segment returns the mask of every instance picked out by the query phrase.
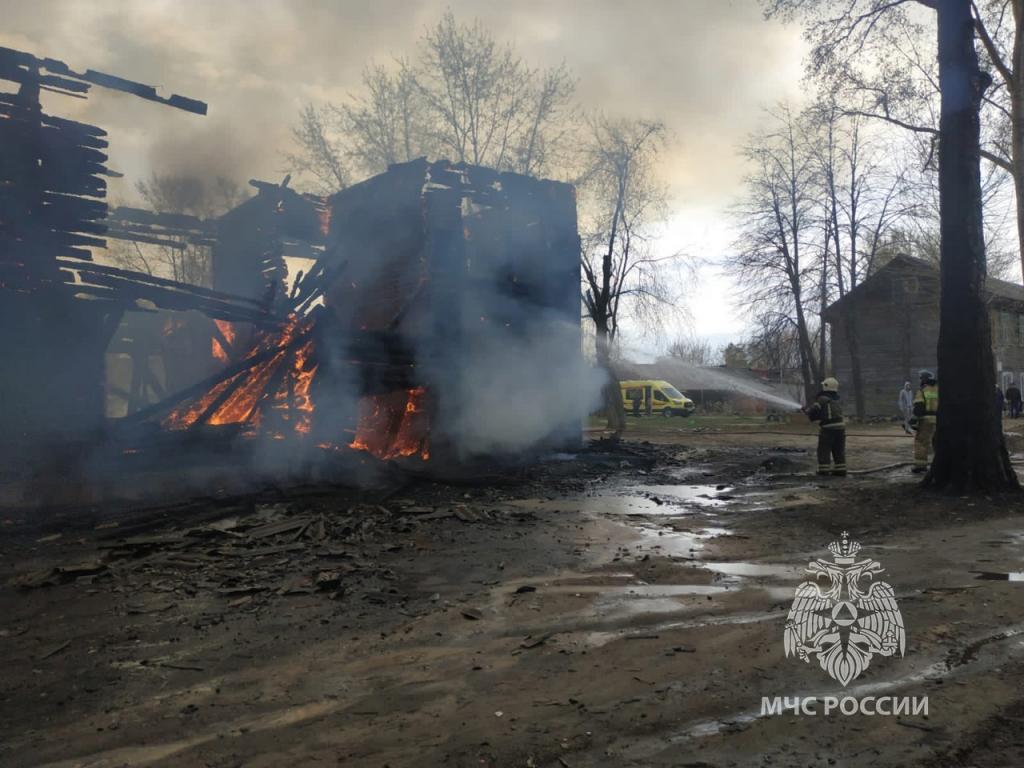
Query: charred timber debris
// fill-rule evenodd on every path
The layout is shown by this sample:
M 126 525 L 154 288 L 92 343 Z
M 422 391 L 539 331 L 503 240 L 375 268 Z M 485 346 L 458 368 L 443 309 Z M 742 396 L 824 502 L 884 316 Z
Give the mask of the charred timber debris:
M 7 440 L 40 446 L 100 440 L 138 454 L 155 436 L 253 438 L 294 442 L 328 453 L 356 449 L 379 459 L 465 456 L 459 428 L 463 400 L 482 358 L 481 351 L 511 347 L 560 324 L 576 329 L 560 337 L 562 360 L 580 359 L 578 249 L 574 189 L 569 185 L 448 162 L 409 161 L 327 198 L 295 192 L 288 182 L 249 181 L 257 193 L 217 219 L 123 207 L 107 210 L 105 177 L 121 175 L 107 169 L 107 134 L 103 129 L 43 113 L 40 95 L 45 92 L 85 99 L 94 87 L 117 90 L 201 116 L 207 105 L 182 95 L 160 96 L 154 87 L 93 70 L 77 71 L 60 61 L 0 47 L 0 79 L 15 83 L 15 91 L 0 93 L 0 341 L 7 360 L 1 374 L 6 403 L 0 419 Z M 94 261 L 110 238 L 176 250 L 198 247 L 210 249 L 211 288 Z M 537 444 L 547 448 L 579 444 L 582 413 L 564 413 Z M 122 389 L 105 382 L 108 352 L 131 358 L 131 382 Z M 511 391 L 549 375 L 540 365 L 521 366 L 500 385 Z M 106 418 L 106 398 L 110 391 L 128 401 L 123 418 Z M 304 258 L 309 266 L 290 278 L 286 258 Z M 163 372 L 153 370 L 152 359 L 162 358 Z

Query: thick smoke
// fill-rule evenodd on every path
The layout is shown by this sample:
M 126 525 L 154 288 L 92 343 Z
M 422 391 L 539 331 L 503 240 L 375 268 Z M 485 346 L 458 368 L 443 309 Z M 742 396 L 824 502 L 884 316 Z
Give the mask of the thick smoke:
M 66 0 L 4 1 L 0 44 L 66 60 L 73 67 L 104 70 L 209 102 L 210 116 L 171 118 L 164 109 L 109 92 L 72 107 L 75 118 L 109 128 L 113 139 L 111 165 L 134 179 L 169 170 L 150 150 L 153 136 L 178 133 L 183 150 L 174 159 L 232 157 L 230 165 L 241 169 L 240 182 L 252 177 L 273 178 L 285 169 L 282 154 L 289 149 L 290 131 L 303 104 L 342 100 L 359 88 L 360 73 L 369 61 L 384 63 L 411 54 L 424 27 L 436 23 L 447 7 L 467 22 L 477 17 L 502 40 L 512 41 L 531 65 L 545 68 L 564 62 L 578 75 L 581 106 L 624 114 L 658 115 L 681 140 L 666 156 L 665 167 L 675 182 L 692 190 L 694 201 L 707 202 L 712 185 L 725 198 L 743 171 L 732 149 L 760 119 L 752 105 L 784 99 L 788 83 L 798 83 L 802 50 L 798 29 L 763 22 L 757 2 L 689 2 L 650 0 L 638 14 L 634 3 L 606 0 L 500 2 L 496 0 L 377 0 L 371 3 L 270 0 L 256 4 L 233 0 L 211 3 L 150 3 L 115 0 L 76 3 Z M 229 141 L 223 141 L 224 127 L 206 133 L 198 126 L 218 119 L 230 126 Z
M 566 353 L 579 348 L 580 331 L 578 323 L 574 326 L 563 317 L 545 313 L 529 321 L 526 333 L 511 334 L 496 330 L 483 336 L 470 352 L 468 365 L 460 371 L 461 397 L 452 427 L 460 447 L 465 454 L 518 454 L 549 442 L 559 443 L 557 430 L 582 429 L 583 419 L 600 406 L 603 376 L 584 361 L 581 355 Z

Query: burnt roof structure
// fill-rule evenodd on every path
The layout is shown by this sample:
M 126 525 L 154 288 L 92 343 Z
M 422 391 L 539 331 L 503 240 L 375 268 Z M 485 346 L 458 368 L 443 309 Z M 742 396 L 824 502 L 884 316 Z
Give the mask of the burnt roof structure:
M 138 97 L 205 116 L 205 103 L 177 95 L 166 98 L 157 95 L 156 88 L 93 70 L 75 71 L 61 61 L 0 47 L 0 79 L 16 84 L 16 91 L 0 93 L 0 218 L 0 279 L 7 288 L 30 288 L 68 281 L 57 259 L 64 256 L 91 262 L 91 248 L 105 248 L 106 176 L 113 175 L 106 167 L 107 134 L 102 128 L 43 113 L 40 97 L 44 91 L 85 99 L 93 86 L 128 92 Z

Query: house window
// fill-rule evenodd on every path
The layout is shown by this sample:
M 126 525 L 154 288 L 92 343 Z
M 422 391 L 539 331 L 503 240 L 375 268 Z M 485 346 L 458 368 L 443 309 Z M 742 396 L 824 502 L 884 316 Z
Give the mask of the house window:
M 1024 314 L 1017 314 L 1017 344 L 1020 346 L 1024 346 Z

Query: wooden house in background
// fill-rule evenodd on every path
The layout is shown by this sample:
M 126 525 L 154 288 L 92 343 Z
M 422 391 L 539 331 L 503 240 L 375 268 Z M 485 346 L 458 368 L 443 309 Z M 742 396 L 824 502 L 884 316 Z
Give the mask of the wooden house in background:
M 831 371 L 845 388 L 851 411 L 853 407 L 851 359 L 847 342 L 846 312 L 851 311 L 859 345 L 867 417 L 896 415 L 898 394 L 906 380 L 917 386 L 919 369 L 934 370 L 941 380 L 936 361 L 939 324 L 939 270 L 930 262 L 900 254 L 880 268 L 848 295 L 827 307 L 822 316 L 830 331 Z M 1024 287 L 989 277 L 984 290 L 990 311 L 997 384 L 1005 389 L 1011 381 L 1020 385 L 1024 378 Z

